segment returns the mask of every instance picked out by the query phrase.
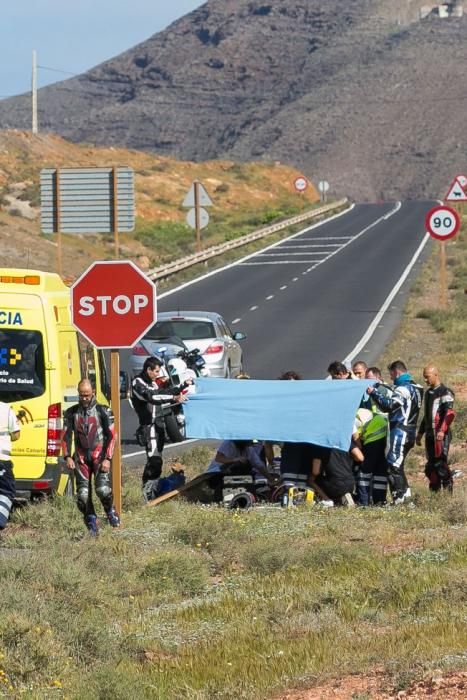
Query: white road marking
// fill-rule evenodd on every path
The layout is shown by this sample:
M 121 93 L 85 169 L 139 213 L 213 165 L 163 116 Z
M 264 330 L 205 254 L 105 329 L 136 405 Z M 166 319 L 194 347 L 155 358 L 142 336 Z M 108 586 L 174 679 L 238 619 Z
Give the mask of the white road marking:
M 241 266 L 276 265 L 293 264 L 302 265 L 310 263 L 319 263 L 323 262 L 326 258 L 322 260 L 288 260 L 264 261 L 244 263 Z
M 130 453 L 122 454 L 122 459 L 124 459 L 141 455 L 146 455 L 145 450 L 141 450 L 136 452 Z M 171 449 L 178 448 L 181 443 L 175 443 L 173 444 L 169 444 L 164 447 L 164 452 Z M 183 440 L 183 444 L 194 443 L 200 440 L 196 438 L 189 439 Z
M 237 318 L 235 319 L 230 323 L 233 325 L 241 321 L 241 318 Z
M 340 237 L 316 237 L 308 238 L 304 237 L 299 240 L 302 241 L 312 241 L 314 242 L 319 241 L 340 240 L 350 240 L 354 237 L 350 236 L 342 236 Z
M 289 252 L 285 253 L 277 252 L 272 253 L 261 253 L 258 257 L 264 258 L 269 257 L 276 257 L 297 256 L 303 256 L 304 252 Z M 309 251 L 305 254 L 310 255 L 319 255 L 328 254 L 329 251 L 319 251 L 315 252 L 313 251 Z
M 220 273 L 235 266 L 243 264 L 246 261 L 257 255 L 257 251 L 238 260 L 211 271 L 192 280 L 186 282 L 178 286 L 159 295 L 158 294 L 158 299 L 162 299 L 171 295 L 203 280 Z M 268 250 L 277 246 L 287 241 L 292 240 L 305 233 L 343 216 L 352 211 L 355 206 L 353 202 L 349 208 L 317 223 L 306 227 L 294 234 L 263 249 L 264 250 Z
M 328 244 L 320 243 L 322 244 L 317 244 L 295 245 L 290 245 L 280 246 L 279 250 L 290 249 L 298 249 L 307 248 L 305 249 L 314 248 L 323 248 L 338 247 L 342 244 L 338 243 L 336 243 Z
M 280 287 L 281 292 L 282 291 L 286 289 L 287 287 L 287 285 L 284 285 Z
M 291 280 L 294 282 L 298 281 L 298 279 L 300 278 L 296 277 Z
M 258 306 L 256 305 L 251 307 L 250 306 L 250 311 L 254 311 L 258 309 Z
M 270 295 L 266 297 L 266 300 L 270 300 L 274 298 L 274 295 Z
M 361 352 L 372 336 L 392 301 L 399 291 L 419 257 L 428 241 L 430 240 L 430 235 L 426 234 L 418 248 L 396 284 L 386 299 L 362 338 L 343 361 L 345 363 L 350 362 Z M 392 309 L 397 308 L 393 306 Z

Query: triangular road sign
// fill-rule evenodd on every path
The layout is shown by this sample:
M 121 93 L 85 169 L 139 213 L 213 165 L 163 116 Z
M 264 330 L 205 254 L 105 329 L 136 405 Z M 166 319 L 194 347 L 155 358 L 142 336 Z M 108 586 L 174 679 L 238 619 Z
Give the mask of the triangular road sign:
M 467 178 L 464 176 L 457 176 L 453 181 L 450 186 L 449 190 L 445 198 L 445 201 L 467 201 Z
M 197 183 L 198 191 L 198 206 L 212 206 L 213 204 L 210 198 L 203 185 L 199 182 Z M 195 207 L 195 183 L 193 183 L 190 188 L 183 202 L 182 206 L 187 207 Z

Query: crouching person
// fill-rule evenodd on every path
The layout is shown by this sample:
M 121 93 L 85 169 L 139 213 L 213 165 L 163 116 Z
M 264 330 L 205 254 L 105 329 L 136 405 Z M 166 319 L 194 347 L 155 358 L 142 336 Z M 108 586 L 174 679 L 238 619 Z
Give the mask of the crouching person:
M 96 536 L 98 532 L 98 523 L 92 500 L 92 477 L 94 476 L 96 494 L 103 505 L 109 524 L 113 527 L 120 527 L 120 518 L 113 504 L 110 469 L 115 443 L 114 417 L 109 407 L 97 403 L 93 387 L 88 379 L 82 379 L 78 385 L 79 403 L 67 409 L 64 415 L 64 430 L 62 440 L 62 450 L 68 468 L 74 471 L 76 481 L 77 505 L 84 517 L 84 521 L 91 535 Z M 72 446 L 74 440 L 74 452 L 72 456 Z
M 224 483 L 224 476 L 234 477 L 251 476 L 252 480 L 259 478 L 268 482 L 271 477 L 265 463 L 261 457 L 256 445 L 253 440 L 225 440 L 219 446 L 216 453 L 207 470 L 206 473 L 212 474 L 210 485 L 214 492 L 214 499 L 218 502 L 222 501 L 222 495 Z
M 314 446 L 311 473 L 309 480 L 309 485 L 326 505 L 343 505 L 352 506 L 356 505 L 352 496 L 355 486 L 355 482 L 353 470 L 353 460 L 363 462 L 363 456 L 359 448 L 353 445 L 350 451 L 345 451 L 334 448 L 327 448 Z
M 19 439 L 20 435 L 20 428 L 15 414 L 12 408 L 6 403 L 0 401 L 0 532 L 6 527 L 16 493 L 13 472 L 13 466 L 11 460 L 11 442 Z

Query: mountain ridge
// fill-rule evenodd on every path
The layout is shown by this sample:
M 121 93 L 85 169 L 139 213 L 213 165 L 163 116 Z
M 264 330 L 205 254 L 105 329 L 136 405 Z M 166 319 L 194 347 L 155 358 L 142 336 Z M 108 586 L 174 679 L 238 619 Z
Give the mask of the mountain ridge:
M 328 0 L 325 4 L 318 0 L 211 0 L 135 47 L 79 76 L 40 90 L 39 101 L 40 126 L 74 141 L 136 148 L 186 160 L 218 159 L 283 161 L 302 169 L 305 175 L 329 179 L 337 195 L 344 194 L 360 200 L 442 196 L 453 175 L 465 167 L 465 131 L 463 114 L 467 97 L 458 89 L 466 83 L 464 67 L 467 63 L 467 17 L 436 18 L 431 14 L 420 20 L 421 7 L 433 4 L 417 0 Z M 0 126 L 25 128 L 30 114 L 27 96 L 0 101 Z M 449 130 L 445 122 L 449 110 Z

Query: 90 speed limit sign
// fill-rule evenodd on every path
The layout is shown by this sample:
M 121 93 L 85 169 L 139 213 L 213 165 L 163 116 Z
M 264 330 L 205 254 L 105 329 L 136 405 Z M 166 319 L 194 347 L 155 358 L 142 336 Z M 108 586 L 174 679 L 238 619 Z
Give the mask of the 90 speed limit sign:
M 430 210 L 427 214 L 425 219 L 426 229 L 431 236 L 439 240 L 446 240 L 454 237 L 459 230 L 461 223 L 458 213 L 453 209 L 447 206 L 437 206 Z

